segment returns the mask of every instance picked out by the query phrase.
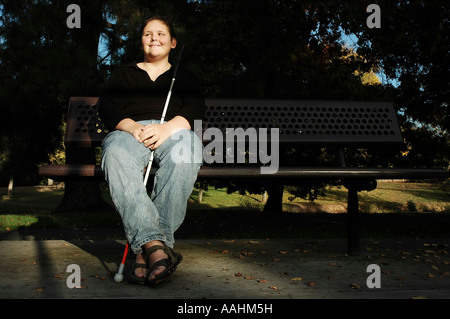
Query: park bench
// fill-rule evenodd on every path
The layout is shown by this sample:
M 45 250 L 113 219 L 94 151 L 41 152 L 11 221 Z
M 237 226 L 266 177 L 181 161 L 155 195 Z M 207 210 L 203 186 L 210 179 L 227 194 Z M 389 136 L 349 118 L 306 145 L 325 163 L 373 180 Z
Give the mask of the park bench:
M 329 181 L 340 181 L 348 190 L 348 252 L 359 252 L 358 203 L 358 192 L 376 189 L 376 179 L 440 179 L 449 177 L 449 171 L 444 169 L 420 168 L 350 167 L 345 157 L 346 148 L 365 148 L 380 147 L 384 150 L 391 147 L 399 149 L 404 144 L 393 103 L 383 102 L 332 101 L 226 99 L 206 99 L 206 116 L 201 123 L 201 127 L 196 127 L 197 133 L 201 134 L 212 128 L 219 129 L 225 137 L 230 128 L 241 128 L 247 132 L 254 128 L 258 134 L 257 138 L 263 138 L 261 128 L 268 128 L 268 133 L 263 137 L 269 142 L 277 142 L 281 149 L 296 147 L 307 149 L 311 147 L 332 148 L 336 153 L 336 165 L 328 166 L 300 165 L 284 166 L 281 159 L 278 169 L 270 174 L 263 174 L 258 163 L 241 164 L 225 160 L 221 163 L 204 163 L 198 175 L 199 180 L 208 179 L 245 179 L 250 180 L 261 179 L 274 183 L 288 182 L 299 179 Z M 99 147 L 107 131 L 98 117 L 97 108 L 98 97 L 72 97 L 69 102 L 65 140 L 66 147 L 94 148 Z M 53 179 L 63 179 L 104 178 L 103 171 L 98 164 L 77 163 L 62 165 L 42 165 L 39 169 L 39 175 Z M 213 141 L 210 134 L 202 134 L 205 148 Z M 240 138 L 252 139 L 248 136 L 236 136 L 236 144 Z M 270 135 L 274 128 L 278 134 Z M 225 146 L 224 153 L 229 150 Z M 152 168 L 152 173 L 158 168 Z

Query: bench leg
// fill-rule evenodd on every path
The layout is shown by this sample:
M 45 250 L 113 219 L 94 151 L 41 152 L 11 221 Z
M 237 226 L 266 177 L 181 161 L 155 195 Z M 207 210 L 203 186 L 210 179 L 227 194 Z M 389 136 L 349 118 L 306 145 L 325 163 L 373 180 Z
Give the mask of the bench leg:
M 359 228 L 358 213 L 359 215 L 358 192 L 355 187 L 349 187 L 348 190 L 348 225 L 347 244 L 349 253 L 359 253 Z

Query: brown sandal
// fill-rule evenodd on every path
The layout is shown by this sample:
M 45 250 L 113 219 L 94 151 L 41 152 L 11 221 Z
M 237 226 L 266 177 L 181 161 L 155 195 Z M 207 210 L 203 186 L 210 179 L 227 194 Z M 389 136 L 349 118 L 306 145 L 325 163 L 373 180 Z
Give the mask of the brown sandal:
M 148 283 L 148 279 L 147 276 L 141 277 L 136 276 L 135 271 L 138 268 L 144 268 L 148 270 L 148 264 L 147 262 L 145 263 L 134 263 L 131 271 L 129 274 L 129 280 L 134 283 L 142 284 L 146 284 Z
M 153 280 L 147 278 L 147 282 L 150 286 L 154 286 L 160 283 L 166 279 L 175 271 L 178 265 L 182 260 L 183 258 L 181 254 L 175 252 L 169 247 L 165 245 L 163 246 L 159 245 L 155 245 L 144 251 L 144 255 L 147 261 L 152 253 L 158 250 L 163 250 L 169 258 L 165 258 L 158 261 L 151 265 L 149 269 L 149 277 L 152 272 L 156 269 L 161 266 L 166 267 L 166 269 L 155 277 Z

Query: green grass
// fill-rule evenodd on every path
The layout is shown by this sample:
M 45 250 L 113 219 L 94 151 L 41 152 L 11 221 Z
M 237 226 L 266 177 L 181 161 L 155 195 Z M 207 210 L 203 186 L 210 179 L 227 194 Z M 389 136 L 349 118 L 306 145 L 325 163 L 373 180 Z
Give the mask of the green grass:
M 179 237 L 208 237 L 228 235 L 238 237 L 264 237 L 270 233 L 282 236 L 292 236 L 315 237 L 319 231 L 322 236 L 345 237 L 346 225 L 346 210 L 347 190 L 342 187 L 331 187 L 313 203 L 300 199 L 289 201 L 289 193 L 284 193 L 283 210 L 289 213 L 275 216 L 261 213 L 263 206 L 262 195 L 246 194 L 227 194 L 226 190 L 211 188 L 203 194 L 203 203 L 198 203 L 198 190 L 194 190 L 189 201 L 186 221 L 180 229 Z M 359 199 L 362 223 L 362 232 L 366 234 L 374 229 L 381 229 L 392 234 L 398 231 L 399 225 L 408 224 L 408 232 L 419 235 L 422 228 L 432 232 L 446 231 L 450 214 L 450 193 L 448 187 L 442 184 L 386 182 L 381 181 L 375 191 L 360 193 Z M 119 216 L 113 209 L 104 211 L 56 213 L 54 211 L 63 196 L 64 190 L 60 187 L 16 187 L 13 191 L 13 197 L 8 199 L 6 195 L 6 188 L 0 188 L 0 232 L 8 232 L 19 229 L 80 228 L 100 226 L 115 226 L 122 225 Z M 424 219 L 432 215 L 446 219 L 436 224 L 443 229 L 437 229 L 429 226 L 423 227 Z M 106 201 L 110 200 L 106 191 L 104 195 Z
M 450 212 L 450 190 L 448 186 L 436 183 L 421 183 L 393 182 L 379 181 L 376 189 L 369 192 L 363 191 L 359 193 L 359 197 L 360 211 L 367 213 L 383 213 L 434 212 Z M 324 207 L 325 211 L 333 212 L 346 212 L 347 190 L 342 187 L 331 187 L 326 191 L 326 195 L 318 198 L 311 206 L 318 205 Z M 307 203 L 298 199 L 293 203 Z
M 412 212 L 450 212 L 450 191 L 449 187 L 441 184 L 431 183 L 424 183 L 392 182 L 380 181 L 377 188 L 371 192 L 363 191 L 359 193 L 359 197 L 360 211 L 367 213 L 389 213 Z M 336 187 L 334 186 L 327 189 L 325 195 L 312 202 L 298 198 L 292 201 L 288 199 L 290 197 L 289 193 L 285 192 L 283 200 L 283 211 L 290 212 L 317 212 L 340 213 L 346 212 L 347 198 L 347 190 L 343 187 Z M 198 191 L 195 189 L 191 197 L 194 203 L 190 207 L 197 209 L 219 208 L 240 209 L 244 208 L 247 209 L 262 210 L 264 206 L 262 202 L 262 195 L 249 194 L 245 195 L 240 195 L 236 193 L 228 194 L 225 189 L 217 189 L 211 188 L 206 192 L 204 192 L 202 204 L 195 204 L 198 199 Z

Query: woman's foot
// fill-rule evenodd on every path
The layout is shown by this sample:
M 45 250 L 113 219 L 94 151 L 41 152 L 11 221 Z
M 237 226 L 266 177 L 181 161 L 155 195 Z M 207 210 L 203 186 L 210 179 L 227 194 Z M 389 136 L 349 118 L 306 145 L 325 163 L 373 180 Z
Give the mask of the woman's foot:
M 149 269 L 148 272 L 148 284 L 151 286 L 158 284 L 166 279 L 170 275 L 175 271 L 178 265 L 182 260 L 182 255 L 174 252 L 172 249 L 160 241 L 152 241 L 144 245 L 144 255 L 148 260 Z
M 139 267 L 139 265 L 147 265 L 147 263 L 144 258 L 142 254 L 137 254 L 136 257 L 135 264 L 136 266 L 134 270 L 134 273 L 137 278 L 145 278 L 147 275 L 148 270 L 147 267 Z
M 161 249 L 157 249 L 159 250 L 156 250 L 148 256 L 148 260 L 147 262 L 149 265 L 150 270 L 152 266 L 153 265 L 159 261 L 165 259 L 169 259 L 169 257 L 165 252 L 165 251 Z M 149 274 L 148 273 L 148 278 L 151 282 L 153 280 L 165 270 L 167 268 L 164 266 L 160 266 L 155 269 Z M 149 250 L 152 246 L 164 246 L 163 242 L 157 241 L 152 241 L 144 245 L 144 249 L 145 251 Z
M 148 269 L 148 264 L 142 254 L 137 254 L 136 257 L 135 262 L 129 275 L 129 278 L 131 282 L 142 284 L 147 284 L 148 280 L 147 281 Z

